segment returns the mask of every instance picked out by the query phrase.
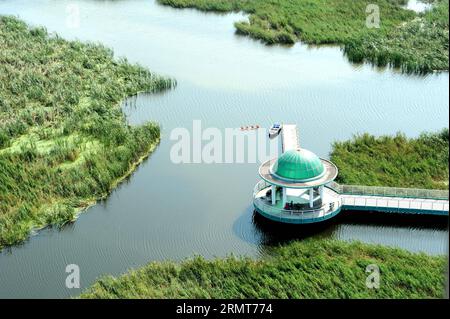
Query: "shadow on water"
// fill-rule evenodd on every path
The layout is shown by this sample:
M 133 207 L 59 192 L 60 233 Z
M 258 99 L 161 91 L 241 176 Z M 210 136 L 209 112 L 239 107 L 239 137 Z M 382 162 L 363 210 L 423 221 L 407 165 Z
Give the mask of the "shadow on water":
M 443 231 L 448 229 L 449 216 L 424 215 L 412 214 L 405 214 L 385 213 L 361 211 L 346 211 L 336 216 L 336 221 L 340 223 L 359 225 L 366 225 L 381 226 L 397 228 L 424 229 L 424 230 L 428 229 L 439 230 Z
M 336 222 L 333 219 L 319 223 L 304 225 L 299 225 L 285 224 L 272 221 L 265 218 L 253 210 L 253 206 L 251 206 L 233 223 L 233 231 L 236 236 L 249 243 L 258 245 L 261 249 L 265 246 L 275 246 L 295 240 L 301 240 L 312 237 L 331 237 L 333 230 L 333 226 Z
M 329 237 L 332 233 L 335 222 L 333 219 L 325 221 L 320 223 L 299 225 L 278 223 L 267 219 L 255 212 L 253 212 L 252 219 L 252 223 L 259 234 L 260 234 L 261 244 L 267 246 L 273 246 L 289 242 L 295 240 L 303 240 L 311 237 L 324 238 Z
M 259 244 L 261 246 L 277 246 L 281 244 L 285 244 L 295 240 L 302 240 L 313 237 L 320 238 L 334 238 L 339 232 L 339 227 L 345 226 L 375 227 L 393 229 L 406 229 L 427 230 L 444 231 L 448 230 L 448 216 L 442 216 L 410 215 L 380 213 L 376 212 L 346 211 L 331 219 L 320 223 L 299 225 L 287 224 L 280 223 L 269 220 L 249 208 L 235 223 L 233 228 L 236 235 L 246 241 Z M 242 224 L 246 223 L 247 220 L 247 228 L 253 228 L 252 232 L 244 232 Z M 253 234 L 249 238 L 249 233 Z

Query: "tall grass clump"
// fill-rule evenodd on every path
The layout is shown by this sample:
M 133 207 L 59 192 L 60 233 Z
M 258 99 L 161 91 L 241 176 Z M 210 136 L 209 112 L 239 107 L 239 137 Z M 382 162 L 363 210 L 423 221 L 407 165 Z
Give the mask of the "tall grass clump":
M 391 66 L 412 73 L 425 73 L 437 70 L 448 70 L 448 0 L 431 0 L 435 5 L 430 12 L 418 14 L 404 8 L 407 0 L 275 0 L 268 1 L 252 0 L 158 0 L 159 3 L 177 8 L 194 8 L 205 11 L 226 12 L 242 11 L 250 15 L 247 21 L 235 22 L 236 32 L 261 40 L 267 44 L 292 44 L 300 40 L 309 44 L 339 44 L 349 59 L 354 62 L 370 62 L 378 66 Z M 378 6 L 380 10 L 380 28 L 368 28 L 365 23 L 368 16 L 366 9 L 369 4 Z
M 431 10 L 426 12 L 411 20 L 401 24 L 395 28 L 391 29 L 385 36 L 381 37 L 375 32 L 368 33 L 364 36 L 346 42 L 344 49 L 345 53 L 351 61 L 359 63 L 367 61 L 377 66 L 382 67 L 389 66 L 400 69 L 406 73 L 413 73 L 424 74 L 438 70 L 448 70 L 449 56 L 448 57 L 449 43 L 449 4 L 448 0 L 433 0 L 434 5 Z
M 29 28 L 24 22 L 12 17 L 0 16 L 0 247 L 21 242 L 27 237 L 31 229 L 51 224 L 61 225 L 74 219 L 77 211 L 95 200 L 104 196 L 148 154 L 159 141 L 160 129 L 156 123 L 150 123 L 137 127 L 128 126 L 119 103 L 125 98 L 142 91 L 155 92 L 169 89 L 175 84 L 172 80 L 160 77 L 137 65 L 114 59 L 112 51 L 100 45 L 75 41 L 66 41 L 55 35 L 49 35 L 44 28 Z
M 116 278 L 110 276 L 102 278 L 82 294 L 81 298 L 264 298 L 388 298 L 444 298 L 445 268 L 446 262 L 443 256 L 434 257 L 423 254 L 414 254 L 403 250 L 374 245 L 369 245 L 356 242 L 348 243 L 335 240 L 311 239 L 300 242 L 295 242 L 273 249 L 270 255 L 258 260 L 232 257 L 208 261 L 200 256 L 180 263 L 166 262 L 155 262 Z M 380 267 L 380 289 L 369 289 L 366 285 L 367 272 L 366 267 L 372 263 Z
M 433 133 L 424 133 L 416 138 L 408 138 L 400 133 L 394 136 L 384 136 L 376 137 L 367 133 L 355 136 L 351 140 L 340 142 L 334 142 L 331 154 L 331 159 L 339 168 L 338 182 L 347 184 L 400 187 L 408 187 L 434 189 L 448 189 L 449 169 L 449 132 L 447 128 L 439 132 Z

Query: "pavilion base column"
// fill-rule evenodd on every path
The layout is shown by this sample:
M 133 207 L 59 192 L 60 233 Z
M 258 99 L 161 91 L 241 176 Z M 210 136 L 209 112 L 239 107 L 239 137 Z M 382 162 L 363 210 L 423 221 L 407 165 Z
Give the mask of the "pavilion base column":
M 277 186 L 273 185 L 271 187 L 271 199 L 272 205 L 276 205 L 276 187 Z
M 314 203 L 314 192 L 313 188 L 310 188 L 309 191 L 309 202 L 310 208 L 312 208 Z
M 286 189 L 284 186 L 282 189 L 282 208 L 284 209 L 286 205 L 287 200 L 287 196 Z
M 323 185 L 319 187 L 319 191 L 320 197 L 323 201 L 324 187 L 324 186 Z

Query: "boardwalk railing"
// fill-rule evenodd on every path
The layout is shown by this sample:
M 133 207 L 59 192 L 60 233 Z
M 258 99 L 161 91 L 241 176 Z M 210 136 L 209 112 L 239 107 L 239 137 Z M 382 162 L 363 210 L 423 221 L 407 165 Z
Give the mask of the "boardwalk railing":
M 385 187 L 371 186 L 349 185 L 342 185 L 335 182 L 330 182 L 327 186 L 335 191 L 340 194 L 347 195 L 359 195 L 372 196 L 395 197 L 413 198 L 430 199 L 438 199 L 449 200 L 449 190 L 437 190 L 421 189 L 407 188 Z
M 342 195 L 341 197 L 343 206 L 347 209 L 360 210 L 362 209 L 378 211 L 399 212 L 411 212 L 413 211 L 420 214 L 420 212 L 425 211 L 429 214 L 444 215 L 448 215 L 449 204 L 444 200 L 421 199 L 415 198 L 402 198 L 386 197 Z

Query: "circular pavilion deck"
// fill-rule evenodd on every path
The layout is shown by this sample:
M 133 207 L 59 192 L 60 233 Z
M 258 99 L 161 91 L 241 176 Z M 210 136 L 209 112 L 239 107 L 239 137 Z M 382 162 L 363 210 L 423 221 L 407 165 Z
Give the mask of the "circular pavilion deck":
M 270 190 L 272 185 L 263 180 L 261 180 L 255 187 L 253 195 L 253 200 L 254 206 L 258 213 L 271 220 L 285 223 L 296 224 L 306 224 L 318 222 L 326 220 L 336 215 L 340 212 L 342 206 L 342 202 L 339 194 L 331 188 L 325 187 L 322 200 L 320 205 L 311 208 L 306 205 L 301 209 L 285 209 L 282 205 L 282 201 L 277 201 L 275 205 L 272 204 L 271 198 L 267 196 L 267 192 Z

